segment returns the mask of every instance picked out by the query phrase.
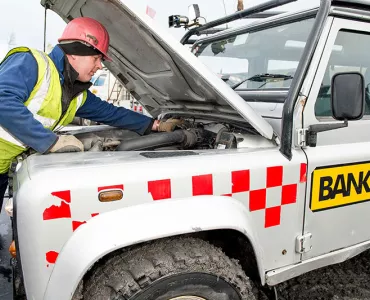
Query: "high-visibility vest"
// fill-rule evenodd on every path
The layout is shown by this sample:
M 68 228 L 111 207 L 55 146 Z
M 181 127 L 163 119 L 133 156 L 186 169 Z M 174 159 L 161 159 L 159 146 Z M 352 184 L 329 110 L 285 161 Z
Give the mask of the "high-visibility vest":
M 70 103 L 66 112 L 62 117 L 62 89 L 59 74 L 57 69 L 53 62 L 46 53 L 25 47 L 18 47 L 9 51 L 2 62 L 11 55 L 21 52 L 30 52 L 36 60 L 38 67 L 38 76 L 37 81 L 28 99 L 24 104 L 32 114 L 34 118 L 40 122 L 44 127 L 53 131 L 72 122 L 78 109 L 86 102 L 87 92 L 84 91 L 75 97 Z M 0 126 L 0 174 L 5 174 L 8 170 L 12 160 L 23 152 L 27 150 L 28 146 L 24 144 L 16 138 L 9 132 Z

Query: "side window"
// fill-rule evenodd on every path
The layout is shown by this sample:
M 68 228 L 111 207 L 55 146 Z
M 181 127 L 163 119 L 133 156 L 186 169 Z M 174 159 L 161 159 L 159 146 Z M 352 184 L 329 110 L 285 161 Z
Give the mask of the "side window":
M 370 34 L 368 33 L 349 31 L 341 30 L 338 34 L 334 45 L 331 54 L 315 105 L 315 114 L 318 118 L 322 117 L 326 118 L 332 116 L 331 99 L 331 79 L 336 73 L 345 72 L 360 72 L 364 75 L 366 91 L 366 96 L 365 115 L 370 115 L 370 95 L 369 91 L 370 85 L 370 57 L 369 53 L 370 45 Z
M 93 85 L 96 86 L 103 86 L 106 78 L 108 76 L 104 75 L 102 75 L 98 77 L 96 81 L 95 81 Z

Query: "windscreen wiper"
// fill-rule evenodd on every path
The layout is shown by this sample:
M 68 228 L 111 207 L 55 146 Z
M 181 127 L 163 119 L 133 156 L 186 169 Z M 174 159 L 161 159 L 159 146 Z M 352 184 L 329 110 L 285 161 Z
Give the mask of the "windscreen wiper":
M 289 75 L 281 74 L 275 74 L 265 73 L 263 74 L 257 74 L 249 78 L 245 79 L 231 87 L 234 90 L 242 84 L 246 82 L 247 81 L 266 82 L 267 80 L 272 78 L 275 79 L 286 80 L 293 79 L 293 77 Z

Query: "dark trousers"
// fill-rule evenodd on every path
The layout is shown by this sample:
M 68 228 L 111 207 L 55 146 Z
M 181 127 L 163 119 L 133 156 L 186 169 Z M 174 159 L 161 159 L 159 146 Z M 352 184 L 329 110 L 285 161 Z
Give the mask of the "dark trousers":
M 4 195 L 8 185 L 8 174 L 0 174 L 0 213 L 2 208 L 3 203 Z

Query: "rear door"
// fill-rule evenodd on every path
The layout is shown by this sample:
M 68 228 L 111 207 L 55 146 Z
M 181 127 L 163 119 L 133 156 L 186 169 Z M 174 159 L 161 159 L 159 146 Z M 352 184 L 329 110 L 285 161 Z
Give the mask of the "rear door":
M 370 106 L 370 98 L 367 94 L 365 113 L 362 119 L 349 122 L 349 127 L 318 133 L 316 147 L 307 147 L 305 151 L 308 159 L 307 198 L 304 228 L 304 232 L 312 232 L 312 250 L 303 255 L 303 260 L 366 241 L 370 239 Z M 334 19 L 316 74 L 315 79 L 311 88 L 304 111 L 304 128 L 314 124 L 322 124 L 337 122 L 332 117 L 330 98 L 331 94 L 331 80 L 334 74 L 341 72 L 355 71 L 364 74 L 366 86 L 370 85 L 370 24 L 351 20 L 339 19 Z M 351 105 L 350 97 L 347 102 Z

